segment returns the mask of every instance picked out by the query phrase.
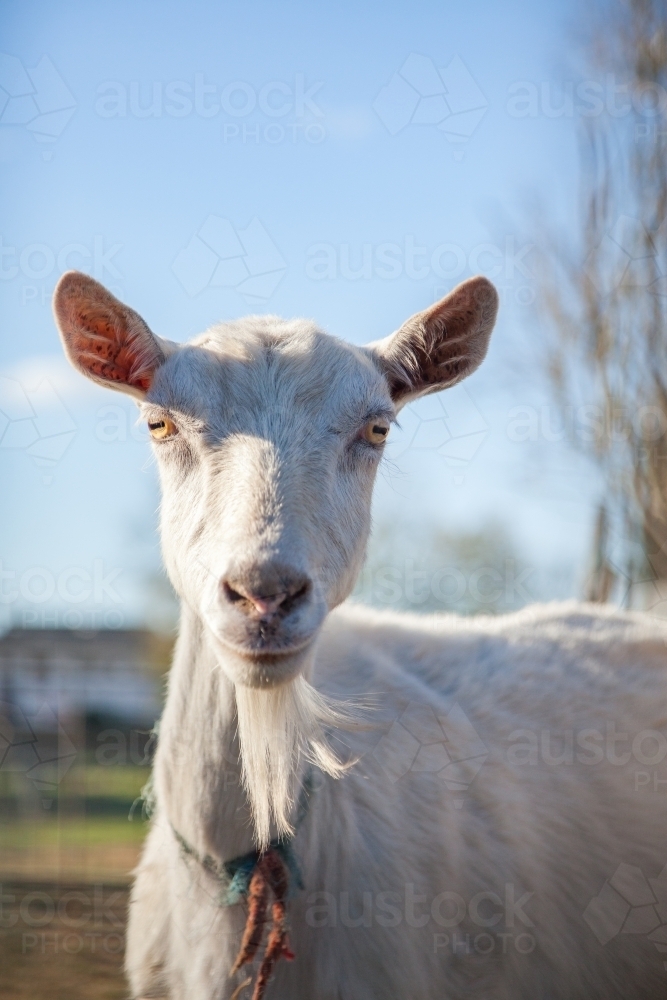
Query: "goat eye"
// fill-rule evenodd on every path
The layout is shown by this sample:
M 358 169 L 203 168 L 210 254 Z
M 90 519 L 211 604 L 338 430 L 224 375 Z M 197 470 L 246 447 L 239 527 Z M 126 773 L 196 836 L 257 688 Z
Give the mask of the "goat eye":
M 362 432 L 362 436 L 365 440 L 374 445 L 380 445 L 384 443 L 388 435 L 390 427 L 389 421 L 383 418 L 379 418 L 371 421 L 366 424 Z
M 149 431 L 152 437 L 159 440 L 174 436 L 178 432 L 175 423 L 167 417 L 160 420 L 148 422 Z

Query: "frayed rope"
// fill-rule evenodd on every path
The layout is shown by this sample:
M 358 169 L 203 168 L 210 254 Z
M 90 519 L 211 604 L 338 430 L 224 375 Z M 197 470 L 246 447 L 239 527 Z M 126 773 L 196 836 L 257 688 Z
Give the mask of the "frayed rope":
M 253 961 L 261 945 L 268 919 L 269 900 L 272 895 L 271 925 L 261 965 L 254 986 L 252 1000 L 263 1000 L 269 980 L 276 962 L 282 957 L 291 961 L 295 957 L 288 944 L 286 904 L 294 889 L 303 889 L 304 885 L 292 844 L 294 835 L 273 840 L 265 851 L 253 851 L 224 863 L 220 862 L 208 855 L 201 857 L 198 853 L 172 825 L 172 830 L 184 857 L 193 859 L 221 884 L 219 905 L 230 906 L 247 901 L 248 910 L 244 932 L 239 952 L 230 973 L 232 977 L 246 964 Z M 313 774 L 310 770 L 304 778 L 299 799 L 295 829 L 295 834 L 307 814 L 310 797 L 314 788 Z M 245 987 L 251 985 L 252 979 L 248 977 L 233 993 L 237 998 Z
M 232 977 L 246 964 L 253 961 L 262 941 L 265 926 L 268 922 L 267 913 L 270 892 L 274 895 L 271 906 L 271 926 L 261 965 L 254 986 L 252 1000 L 263 1000 L 269 980 L 275 964 L 281 957 L 291 961 L 295 957 L 289 946 L 287 930 L 286 904 L 289 882 L 288 871 L 278 850 L 270 848 L 259 857 L 250 881 L 248 892 L 248 912 L 245 929 L 239 952 L 230 973 Z

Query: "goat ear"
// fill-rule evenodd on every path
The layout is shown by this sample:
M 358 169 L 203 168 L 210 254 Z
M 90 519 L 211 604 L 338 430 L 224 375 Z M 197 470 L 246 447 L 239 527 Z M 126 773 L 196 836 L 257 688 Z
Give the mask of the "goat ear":
M 77 370 L 99 384 L 128 393 L 142 400 L 151 385 L 155 371 L 165 360 L 168 344 L 155 336 L 137 313 L 122 303 L 97 281 L 82 272 L 70 271 L 62 276 L 55 289 L 53 299 L 54 315 L 68 359 Z
M 424 311 L 414 315 L 395 333 L 383 340 L 370 344 L 368 348 L 388 380 L 392 397 L 399 407 L 417 397 L 449 387 L 470 375 L 484 359 L 498 310 L 498 294 L 493 284 L 484 277 L 478 276 L 464 281 L 438 303 Z

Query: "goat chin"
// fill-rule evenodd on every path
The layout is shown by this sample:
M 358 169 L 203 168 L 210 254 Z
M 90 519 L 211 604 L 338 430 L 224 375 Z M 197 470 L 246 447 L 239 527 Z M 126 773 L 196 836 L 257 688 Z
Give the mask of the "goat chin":
M 204 616 L 209 628 L 210 635 L 219 657 L 220 667 L 234 686 L 265 690 L 287 684 L 303 673 L 307 673 L 311 669 L 314 656 L 314 644 L 315 636 L 311 636 L 303 645 L 292 650 L 273 655 L 269 654 L 261 655 L 247 651 L 243 652 L 228 643 L 220 634 L 215 622 Z
M 355 729 L 362 723 L 357 711 L 346 703 L 333 700 L 316 691 L 302 675 L 287 683 L 267 689 L 253 688 L 237 683 L 235 690 L 243 780 L 253 815 L 257 846 L 261 850 L 266 848 L 273 836 L 287 836 L 294 832 L 295 807 L 303 765 L 309 762 L 334 778 L 341 777 L 355 761 L 342 762 L 330 746 L 327 729 Z

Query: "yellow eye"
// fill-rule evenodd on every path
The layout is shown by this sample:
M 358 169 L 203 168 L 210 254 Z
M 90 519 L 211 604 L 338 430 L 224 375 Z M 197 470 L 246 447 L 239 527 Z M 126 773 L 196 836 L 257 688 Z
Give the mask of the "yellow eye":
M 154 439 L 160 440 L 174 436 L 177 432 L 177 426 L 167 417 L 160 420 L 150 421 L 148 423 L 149 432 Z
M 390 427 L 389 421 L 384 418 L 378 418 L 367 423 L 363 430 L 362 435 L 365 440 L 374 445 L 380 445 L 384 443 L 388 435 Z

